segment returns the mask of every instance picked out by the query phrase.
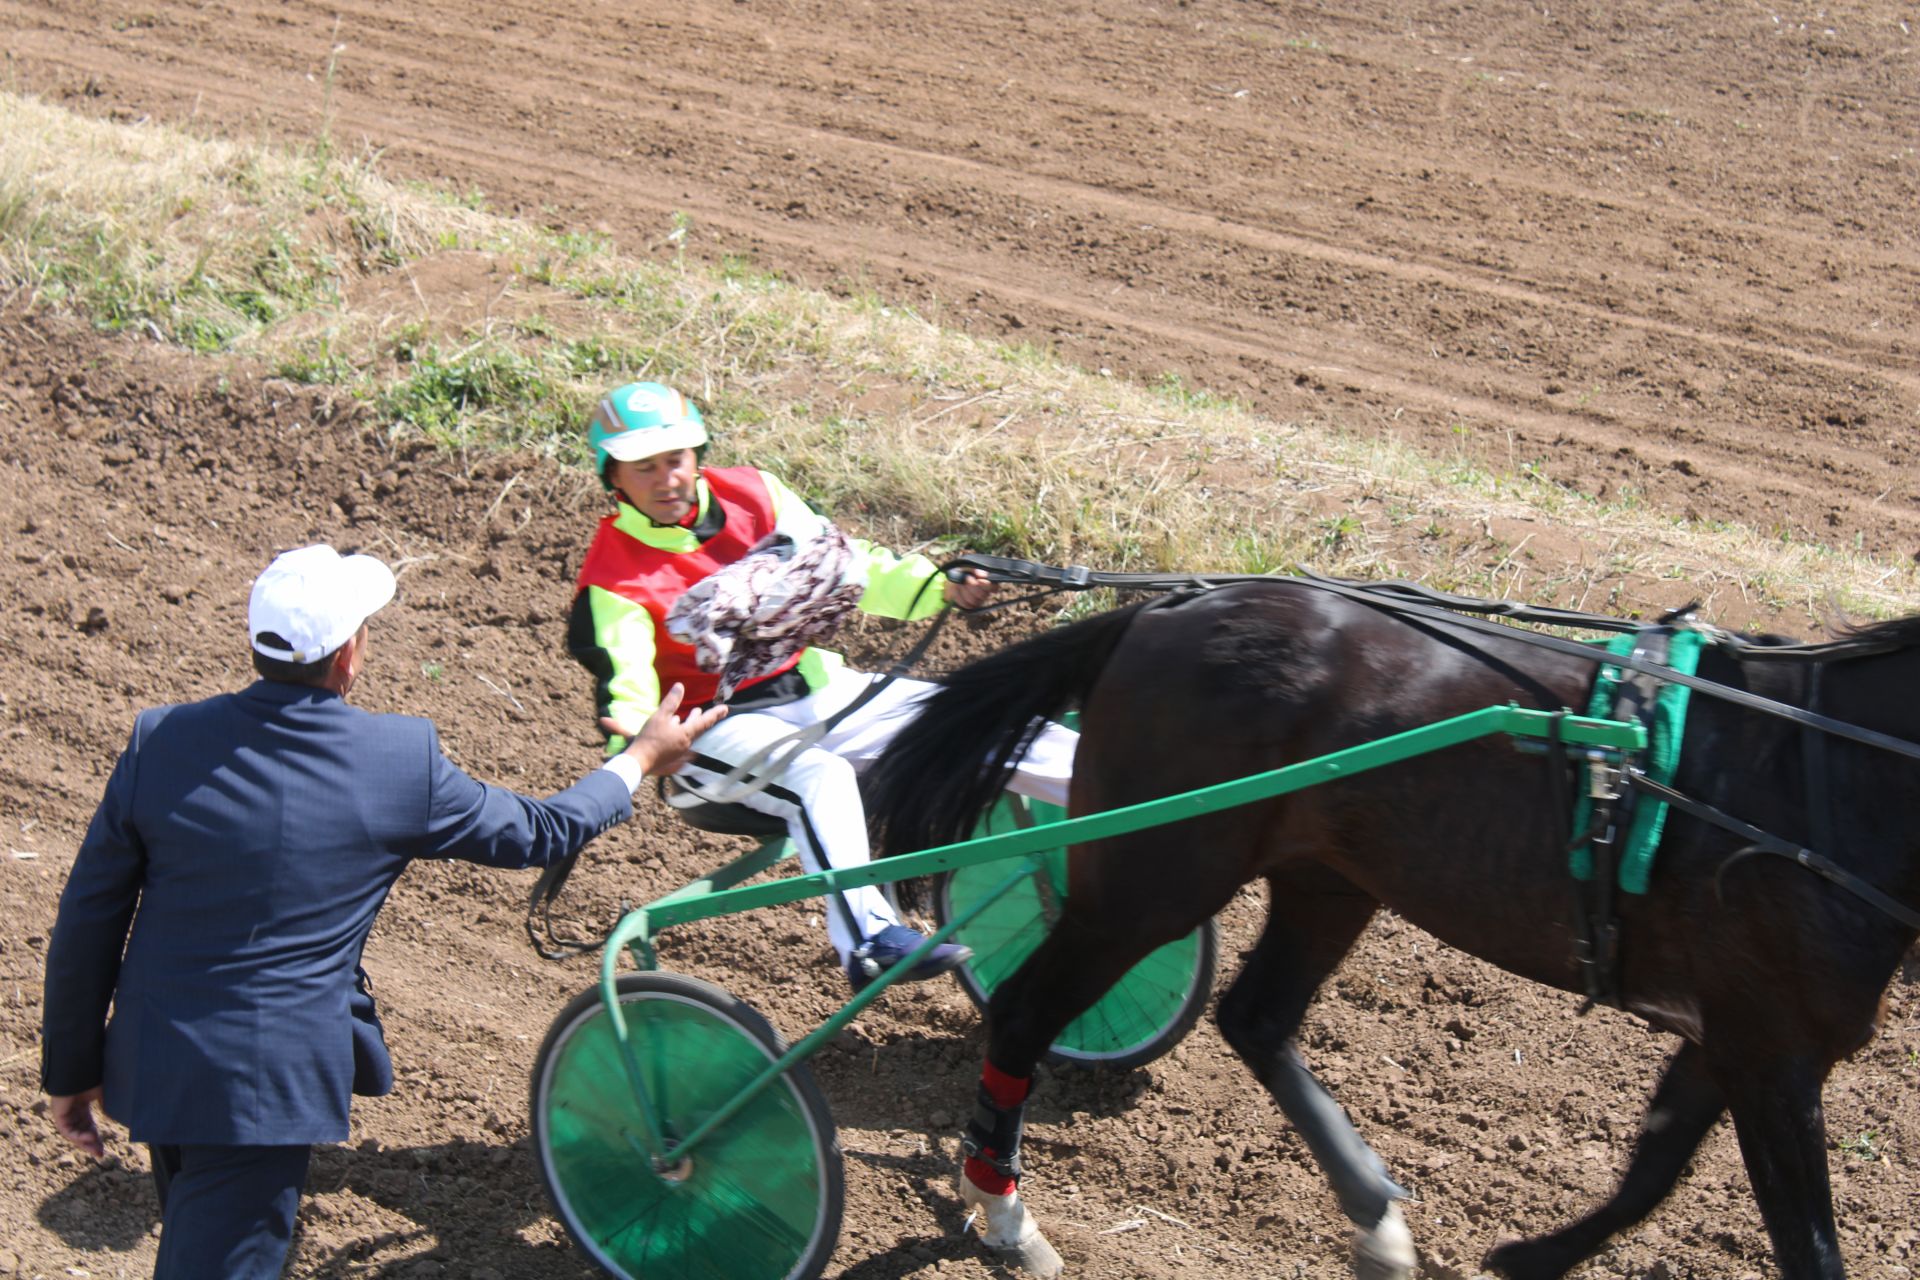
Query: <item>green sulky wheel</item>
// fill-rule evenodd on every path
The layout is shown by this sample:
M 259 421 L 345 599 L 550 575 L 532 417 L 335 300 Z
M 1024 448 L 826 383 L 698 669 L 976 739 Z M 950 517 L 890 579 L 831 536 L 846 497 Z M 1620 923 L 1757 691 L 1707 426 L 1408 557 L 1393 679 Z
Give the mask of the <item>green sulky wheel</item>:
M 837 1242 L 844 1202 L 842 1159 L 827 1104 L 804 1065 L 791 1067 L 673 1168 L 657 1171 L 647 1153 L 645 1118 L 628 1076 L 598 987 L 577 996 L 554 1021 L 535 1060 L 530 1111 L 541 1173 L 560 1220 L 577 1246 L 607 1274 L 629 1280 L 806 1280 L 820 1276 Z M 753 1010 L 716 986 L 680 975 L 646 971 L 617 977 L 618 1001 L 655 1115 L 669 1143 L 682 1139 L 734 1097 L 786 1049 L 776 1031 Z
M 1174 1048 L 1195 1025 L 1210 995 L 1217 962 L 1217 927 L 1211 919 L 1186 936 L 1157 949 L 1132 968 L 1099 1001 L 1068 1025 L 1050 1047 L 1049 1060 L 1077 1065 L 1127 1069 L 1153 1060 Z M 973 958 L 955 972 L 963 988 L 983 1011 L 995 990 L 1030 956 L 1058 918 L 1066 892 L 1066 850 L 1047 850 L 1042 873 L 1015 886 L 953 936 L 973 949 Z M 1006 863 L 990 863 L 946 872 L 934 885 L 933 902 L 936 918 L 945 925 L 1006 879 Z M 984 836 L 1065 818 L 1058 807 L 1008 794 L 997 803 L 976 834 Z

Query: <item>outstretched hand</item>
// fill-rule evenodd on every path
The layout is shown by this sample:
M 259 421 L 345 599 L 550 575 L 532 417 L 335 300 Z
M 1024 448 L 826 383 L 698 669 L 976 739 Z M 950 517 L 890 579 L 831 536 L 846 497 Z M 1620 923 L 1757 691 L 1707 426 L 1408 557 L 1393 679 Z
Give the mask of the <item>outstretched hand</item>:
M 102 1096 L 102 1087 L 96 1087 L 75 1095 L 51 1096 L 49 1100 L 49 1113 L 58 1132 L 69 1141 L 96 1159 L 103 1158 L 105 1154 L 104 1143 L 98 1129 L 93 1109 Z
M 608 734 L 630 738 L 623 752 L 640 763 L 644 775 L 672 774 L 680 769 L 690 754 L 693 741 L 727 715 L 728 708 L 721 706 L 692 712 L 683 720 L 676 715 L 684 696 L 683 685 L 676 683 L 669 689 L 656 710 L 636 729 L 630 722 L 602 716 L 599 724 Z

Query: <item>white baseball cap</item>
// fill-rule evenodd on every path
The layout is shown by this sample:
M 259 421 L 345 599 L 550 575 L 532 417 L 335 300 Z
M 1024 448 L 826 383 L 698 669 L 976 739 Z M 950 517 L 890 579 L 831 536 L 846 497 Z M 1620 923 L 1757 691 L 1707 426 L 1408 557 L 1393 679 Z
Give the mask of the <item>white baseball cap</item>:
M 360 553 L 343 557 L 329 545 L 318 544 L 282 553 L 254 580 L 249 601 L 248 626 L 253 650 L 269 658 L 300 664 L 316 662 L 332 653 L 354 635 L 365 620 L 387 604 L 395 595 L 396 581 L 390 569 L 378 558 Z M 283 649 L 262 641 L 264 632 L 286 643 Z

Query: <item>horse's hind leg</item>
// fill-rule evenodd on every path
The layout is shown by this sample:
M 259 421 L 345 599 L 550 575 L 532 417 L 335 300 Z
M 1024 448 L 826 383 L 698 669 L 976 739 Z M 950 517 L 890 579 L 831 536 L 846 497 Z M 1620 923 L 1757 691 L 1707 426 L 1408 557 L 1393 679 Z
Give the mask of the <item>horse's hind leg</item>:
M 1010 1265 L 1035 1277 L 1057 1277 L 1065 1266 L 1018 1196 L 1019 1152 L 1025 1105 L 1034 1069 L 1056 1037 L 1074 1017 L 1098 1000 L 1129 968 L 1168 938 L 1143 930 L 1115 930 L 1090 926 L 1072 898 L 1066 914 L 1034 953 L 994 993 L 988 1008 L 989 1044 L 974 1114 L 964 1137 L 967 1154 L 958 1186 L 964 1203 L 984 1216 L 984 1243 Z
M 1606 1202 L 1575 1223 L 1544 1237 L 1501 1245 L 1488 1254 L 1483 1265 L 1516 1280 L 1555 1280 L 1597 1252 L 1612 1235 L 1642 1220 L 1668 1194 L 1703 1139 L 1726 1109 L 1725 1096 L 1707 1073 L 1704 1052 L 1689 1041 L 1672 1056 L 1646 1112 L 1641 1133 L 1618 1191 Z
M 1376 902 L 1330 871 L 1316 867 L 1271 878 L 1270 918 L 1263 936 L 1221 1002 L 1217 1019 L 1224 1037 L 1266 1087 L 1306 1141 L 1333 1188 L 1343 1211 L 1356 1226 L 1354 1266 L 1362 1280 L 1392 1280 L 1411 1275 L 1417 1261 L 1410 1236 L 1394 1202 L 1407 1194 L 1390 1179 L 1377 1155 L 1365 1144 L 1341 1108 L 1306 1067 L 1293 1041 L 1314 993 L 1345 955 L 1377 909 Z

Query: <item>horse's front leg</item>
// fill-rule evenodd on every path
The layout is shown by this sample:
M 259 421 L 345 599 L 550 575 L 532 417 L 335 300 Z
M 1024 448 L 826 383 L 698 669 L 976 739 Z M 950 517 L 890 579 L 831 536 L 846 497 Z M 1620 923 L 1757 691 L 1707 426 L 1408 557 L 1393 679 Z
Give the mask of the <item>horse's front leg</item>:
M 1515 1280 L 1556 1280 L 1598 1251 L 1608 1238 L 1643 1219 L 1670 1191 L 1703 1139 L 1726 1109 L 1725 1097 L 1706 1071 L 1705 1054 L 1698 1046 L 1687 1042 L 1672 1056 L 1643 1120 L 1642 1131 L 1620 1186 L 1612 1198 L 1578 1221 L 1547 1236 L 1500 1245 L 1486 1256 L 1485 1266 Z
M 988 1011 L 988 1050 L 974 1111 L 964 1136 L 966 1155 L 958 1186 L 964 1203 L 983 1217 L 983 1242 L 1007 1264 L 1038 1278 L 1061 1275 L 1065 1265 L 1019 1197 L 1021 1131 L 1033 1070 L 1066 1025 L 1097 1000 L 1152 946 L 1078 924 L 1072 909 L 1027 961 L 994 992 Z
M 1844 1272 L 1832 1207 L 1821 1091 L 1827 1069 L 1801 1056 L 1714 1055 L 1715 1079 L 1727 1096 L 1744 1162 L 1772 1244 L 1782 1280 L 1843 1280 Z
M 1408 1194 L 1387 1176 L 1385 1167 L 1301 1058 L 1293 1041 L 1314 992 L 1340 961 L 1376 910 L 1376 903 L 1329 870 L 1312 867 L 1272 878 L 1268 928 L 1220 1004 L 1218 1022 L 1224 1037 L 1265 1086 L 1305 1140 L 1328 1179 L 1346 1216 L 1354 1224 L 1353 1265 L 1359 1280 L 1406 1280 L 1418 1261 L 1410 1233 L 1395 1202 Z

